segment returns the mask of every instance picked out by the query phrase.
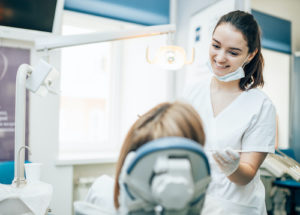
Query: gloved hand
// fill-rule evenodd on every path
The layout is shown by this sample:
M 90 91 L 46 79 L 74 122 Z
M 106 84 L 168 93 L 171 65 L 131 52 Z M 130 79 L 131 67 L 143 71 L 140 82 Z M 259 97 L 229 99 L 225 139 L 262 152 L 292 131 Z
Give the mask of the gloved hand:
M 228 176 L 234 173 L 237 169 L 239 165 L 240 157 L 239 153 L 230 148 L 226 148 L 225 150 L 218 150 L 214 151 L 212 155 L 215 160 L 220 168 L 224 173 L 227 177 Z

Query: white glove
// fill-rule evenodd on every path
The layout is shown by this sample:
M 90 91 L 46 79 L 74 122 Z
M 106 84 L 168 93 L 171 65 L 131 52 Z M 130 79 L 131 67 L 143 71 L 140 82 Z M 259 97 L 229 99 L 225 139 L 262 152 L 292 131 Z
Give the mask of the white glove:
M 226 148 L 225 150 L 218 150 L 214 151 L 212 155 L 219 167 L 224 173 L 227 177 L 228 176 L 232 174 L 236 171 L 239 166 L 240 157 L 239 153 L 230 148 Z

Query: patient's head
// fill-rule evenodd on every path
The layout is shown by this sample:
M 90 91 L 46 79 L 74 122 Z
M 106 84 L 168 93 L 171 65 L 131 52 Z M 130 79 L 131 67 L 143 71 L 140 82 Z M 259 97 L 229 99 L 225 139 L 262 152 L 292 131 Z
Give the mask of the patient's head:
M 193 140 L 204 146 L 205 136 L 202 124 L 200 117 L 196 111 L 191 105 L 179 102 L 170 103 L 162 103 L 156 106 L 138 118 L 138 120 L 133 124 L 128 133 L 122 146 L 119 159 L 118 159 L 116 171 L 116 176 L 114 194 L 114 203 L 116 208 L 119 208 L 119 203 L 118 199 L 119 193 L 119 185 L 118 181 L 123 164 L 126 157 L 129 152 L 137 150 L 141 146 L 146 143 L 152 140 L 163 137 L 172 136 L 176 136 L 188 138 Z

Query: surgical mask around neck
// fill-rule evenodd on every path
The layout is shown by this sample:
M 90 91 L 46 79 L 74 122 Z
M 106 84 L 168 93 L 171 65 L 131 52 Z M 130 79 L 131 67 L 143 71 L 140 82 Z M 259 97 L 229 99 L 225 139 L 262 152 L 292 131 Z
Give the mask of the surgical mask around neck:
M 248 58 L 248 55 L 247 57 L 242 66 L 241 66 L 236 70 L 235 71 L 230 73 L 223 76 L 219 76 L 215 74 L 212 68 L 211 62 L 209 60 L 208 62 L 208 66 L 211 73 L 219 80 L 223 82 L 228 82 L 236 80 L 238 80 L 245 77 L 245 73 L 243 68 L 245 65 L 245 63 Z

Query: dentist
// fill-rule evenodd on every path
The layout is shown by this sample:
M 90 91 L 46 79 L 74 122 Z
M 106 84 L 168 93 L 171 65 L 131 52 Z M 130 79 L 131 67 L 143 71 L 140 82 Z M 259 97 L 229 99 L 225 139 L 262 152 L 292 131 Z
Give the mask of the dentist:
M 276 122 L 275 108 L 271 101 L 258 87 L 263 87 L 264 83 L 263 76 L 263 57 L 261 52 L 260 29 L 252 14 L 240 11 L 233 11 L 221 17 L 213 32 L 209 55 L 209 67 L 212 74 L 210 78 L 188 88 L 184 94 L 185 99 L 193 105 L 200 115 L 203 121 L 207 139 L 205 149 L 210 160 L 212 181 L 208 188 L 202 215 L 219 214 L 242 215 L 266 215 L 265 198 L 265 189 L 260 179 L 259 168 L 268 153 L 274 153 Z

